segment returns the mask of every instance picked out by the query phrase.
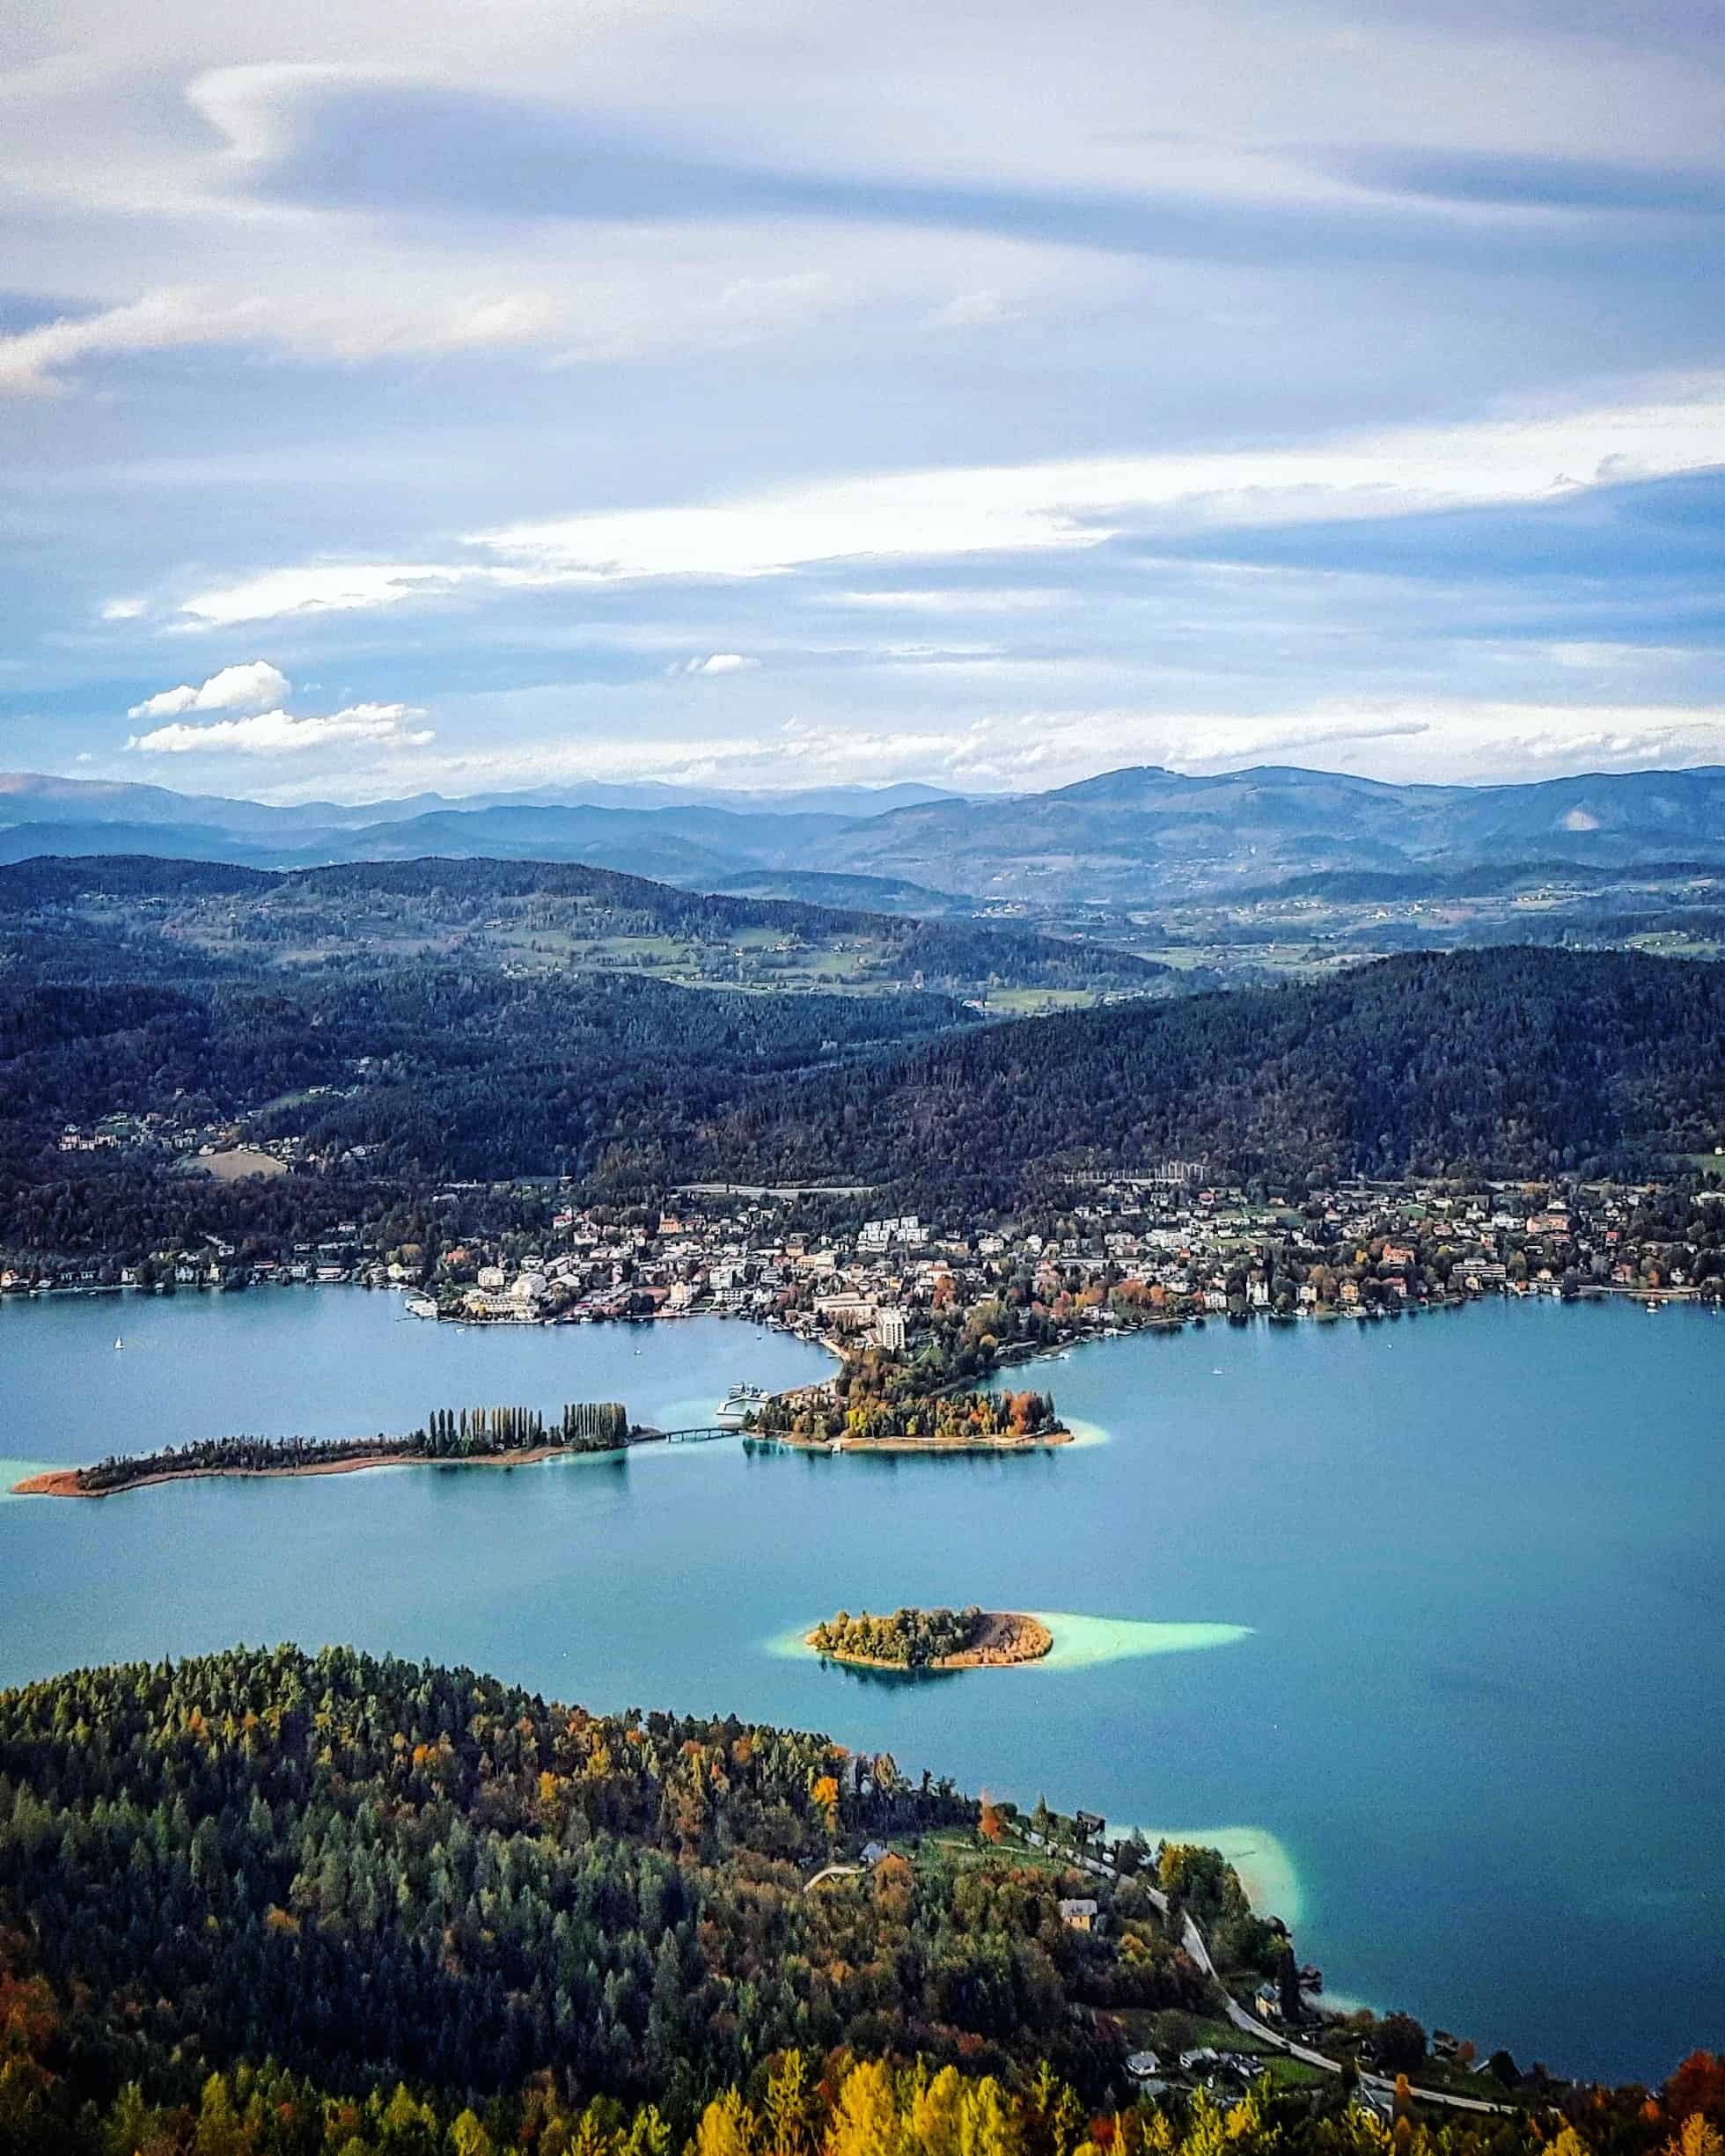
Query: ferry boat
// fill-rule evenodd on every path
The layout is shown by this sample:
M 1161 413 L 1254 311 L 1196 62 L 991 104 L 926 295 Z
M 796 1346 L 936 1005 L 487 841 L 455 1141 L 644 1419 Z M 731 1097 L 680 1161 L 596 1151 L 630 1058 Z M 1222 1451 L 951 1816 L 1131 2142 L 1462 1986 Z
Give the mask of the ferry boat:
M 741 1430 L 748 1418 L 767 1397 L 760 1388 L 747 1384 L 733 1385 L 715 1415 L 716 1426 L 729 1430 Z
M 405 1307 L 407 1314 L 416 1318 L 428 1319 L 436 1319 L 438 1313 L 437 1303 L 431 1298 L 419 1294 L 410 1294 L 405 1298 Z

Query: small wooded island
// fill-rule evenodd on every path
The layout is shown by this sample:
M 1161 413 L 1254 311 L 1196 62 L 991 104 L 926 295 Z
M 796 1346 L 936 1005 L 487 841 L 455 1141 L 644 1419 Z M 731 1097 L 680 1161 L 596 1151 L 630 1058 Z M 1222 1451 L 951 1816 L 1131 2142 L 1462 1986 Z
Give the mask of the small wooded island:
M 847 1358 L 846 1367 L 835 1378 L 823 1384 L 776 1396 L 761 1402 L 747 1426 L 750 1434 L 794 1445 L 907 1451 L 1013 1450 L 1070 1442 L 1071 1434 L 1060 1421 L 1051 1396 L 1037 1390 L 989 1392 L 931 1383 L 929 1373 L 917 1365 L 871 1350 Z
M 566 1404 L 560 1419 L 549 1423 L 540 1411 L 510 1406 L 433 1411 L 426 1426 L 401 1434 L 329 1439 L 237 1436 L 201 1441 L 147 1454 L 113 1456 L 93 1465 L 47 1470 L 15 1484 L 14 1495 L 100 1497 L 153 1483 L 205 1477 L 297 1476 L 349 1472 L 382 1465 L 526 1464 L 566 1455 L 613 1451 L 659 1434 L 631 1425 L 625 1407 L 615 1402 Z
M 940 1670 L 981 1667 L 1005 1667 L 1039 1660 L 1050 1652 L 1053 1638 L 1044 1624 L 1024 1613 L 987 1611 L 972 1605 L 963 1610 L 901 1608 L 891 1616 L 851 1615 L 843 1610 L 807 1634 L 805 1643 L 826 1658 L 853 1665 L 906 1670 Z

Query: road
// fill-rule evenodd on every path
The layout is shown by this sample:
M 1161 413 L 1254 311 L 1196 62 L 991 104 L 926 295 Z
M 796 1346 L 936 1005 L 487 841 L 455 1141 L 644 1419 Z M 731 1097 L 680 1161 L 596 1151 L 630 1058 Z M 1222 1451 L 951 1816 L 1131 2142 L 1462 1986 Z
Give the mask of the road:
M 1229 2020 L 1237 2028 L 1320 2071 L 1340 2075 L 1343 2064 L 1269 2026 L 1241 2006 L 1226 1990 L 1215 1968 L 1201 1930 L 1189 1912 L 1185 1915 L 1181 1940 L 1189 1955 L 1224 1998 Z M 1513 2113 L 1517 2107 L 1411 2084 L 1410 2094 L 1416 2101 L 1477 2115 L 1497 2116 Z M 1360 2085 L 1381 2095 L 1394 2096 L 1394 2080 L 1361 2070 Z M 1076 1860 L 1086 1869 L 1117 1881 L 1121 1874 L 1105 1859 L 1086 1853 Z M 1169 1913 L 1168 1896 L 1141 1878 L 1138 1882 L 1164 1917 Z M 1043 1837 L 1029 1828 L 1023 1830 L 1028 1840 L 1042 1845 Z
M 813 1874 L 804 1885 L 803 1891 L 805 1895 L 812 1891 L 815 1888 L 831 1879 L 838 1877 L 859 1875 L 863 1868 L 858 1864 L 830 1863 Z

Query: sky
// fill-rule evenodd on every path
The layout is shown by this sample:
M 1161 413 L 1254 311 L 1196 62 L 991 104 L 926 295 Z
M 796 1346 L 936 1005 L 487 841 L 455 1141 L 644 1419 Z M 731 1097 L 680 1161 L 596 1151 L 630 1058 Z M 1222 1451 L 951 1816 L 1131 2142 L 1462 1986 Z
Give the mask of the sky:
M 1428 781 L 1725 762 L 1725 19 L 1716 0 L 1631 10 L 1600 0 L 15 0 L 0 26 L 0 766 L 292 802 L 646 779 L 752 788 L 918 779 L 970 790 L 1030 790 L 1133 762 L 1205 771 L 1271 760 Z

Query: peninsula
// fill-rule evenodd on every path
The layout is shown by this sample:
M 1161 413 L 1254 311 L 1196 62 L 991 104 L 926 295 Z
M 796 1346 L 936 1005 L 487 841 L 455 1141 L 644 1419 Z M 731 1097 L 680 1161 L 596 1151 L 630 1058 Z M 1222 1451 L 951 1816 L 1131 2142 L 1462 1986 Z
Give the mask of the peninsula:
M 845 1367 L 833 1381 L 764 1400 L 746 1425 L 750 1434 L 795 1445 L 873 1451 L 1016 1450 L 1071 1441 L 1071 1433 L 1059 1420 L 1052 1397 L 1039 1391 L 987 1391 L 932 1382 L 928 1368 L 875 1346 L 847 1356 Z
M 235 1437 L 213 1439 L 140 1455 L 115 1456 L 93 1464 L 42 1470 L 14 1484 L 11 1494 L 96 1498 L 158 1483 L 195 1478 L 289 1477 L 335 1474 L 393 1465 L 525 1465 L 559 1456 L 609 1452 L 656 1438 L 661 1434 L 630 1424 L 626 1409 L 617 1403 L 566 1404 L 559 1421 L 549 1424 L 539 1411 L 513 1407 L 434 1411 L 426 1426 L 404 1434 L 336 1439 Z
M 889 1617 L 854 1616 L 843 1610 L 807 1634 L 805 1643 L 826 1658 L 855 1666 L 911 1671 L 1007 1667 L 1042 1660 L 1051 1650 L 1053 1638 L 1046 1624 L 1024 1613 L 988 1611 L 972 1605 L 963 1610 L 901 1608 Z

